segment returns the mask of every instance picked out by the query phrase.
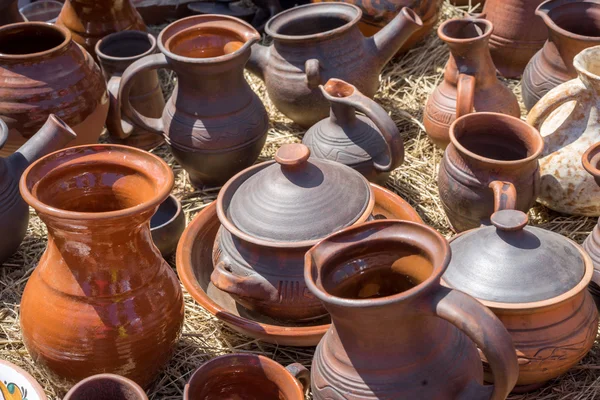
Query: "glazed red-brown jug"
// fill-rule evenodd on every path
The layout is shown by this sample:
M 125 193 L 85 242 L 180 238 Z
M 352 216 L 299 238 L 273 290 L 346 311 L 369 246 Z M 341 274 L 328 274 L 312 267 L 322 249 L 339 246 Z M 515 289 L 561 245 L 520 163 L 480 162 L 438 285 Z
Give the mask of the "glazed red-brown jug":
M 64 379 L 76 381 L 97 373 L 114 373 L 131 379 L 142 386 L 147 386 L 170 358 L 183 324 L 184 308 L 182 292 L 177 278 L 152 241 L 149 221 L 163 200 L 167 198 L 173 185 L 173 173 L 165 162 L 150 153 L 127 146 L 113 145 L 91 145 L 75 147 L 53 153 L 32 164 L 21 177 L 20 190 L 25 201 L 32 206 L 48 228 L 48 246 L 26 285 L 20 304 L 20 320 L 24 343 L 33 359 Z
M 322 301 L 332 318 L 332 326 L 318 345 L 312 364 L 312 392 L 314 400 L 405 399 L 485 399 L 504 400 L 514 386 L 518 375 L 518 364 L 511 337 L 494 314 L 467 294 L 440 286 L 440 279 L 451 259 L 448 242 L 438 233 L 427 226 L 404 221 L 382 220 L 348 228 L 326 238 L 307 252 L 305 260 L 305 277 L 308 288 Z M 494 386 L 483 386 L 483 370 L 477 347 L 481 349 L 489 362 L 495 381 Z
M 502 84 L 496 77 L 496 68 L 491 57 L 488 44 L 490 36 L 493 31 L 493 24 L 485 19 L 465 18 L 446 21 L 438 29 L 438 36 L 450 47 L 450 56 L 445 68 L 443 81 L 428 98 L 424 112 L 424 125 L 428 136 L 435 145 L 443 149 L 449 144 L 449 126 L 455 119 L 472 112 L 495 112 L 520 117 L 520 110 L 516 97 L 512 91 Z

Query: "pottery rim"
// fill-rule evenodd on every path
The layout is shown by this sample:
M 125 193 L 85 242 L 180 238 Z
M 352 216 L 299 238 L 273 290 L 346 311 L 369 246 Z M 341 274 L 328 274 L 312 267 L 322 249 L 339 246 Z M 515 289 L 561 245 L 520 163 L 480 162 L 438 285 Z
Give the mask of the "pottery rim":
M 260 35 L 252 25 L 238 18 L 224 15 L 215 15 L 207 14 L 205 15 L 196 15 L 183 18 L 173 22 L 163 29 L 158 36 L 157 43 L 159 50 L 169 58 L 183 63 L 204 64 L 211 64 L 221 62 L 225 62 L 234 59 L 249 49 L 253 44 L 261 39 Z M 194 20 L 198 23 L 207 22 L 217 22 L 224 19 L 236 24 L 245 26 L 250 33 L 244 37 L 245 42 L 240 48 L 230 53 L 215 57 L 200 58 L 188 57 L 179 55 L 172 52 L 166 48 L 166 42 L 180 33 L 190 28 L 194 28 L 197 24 L 191 24 Z M 169 34 L 173 30 L 172 34 L 166 38 L 164 37 Z M 181 29 L 177 28 L 181 25 Z
M 51 31 L 59 32 L 64 38 L 62 42 L 54 47 L 40 52 L 20 54 L 12 54 L 0 53 L 0 60 L 9 61 L 15 60 L 16 61 L 23 61 L 32 58 L 44 57 L 55 54 L 63 50 L 68 46 L 72 39 L 71 32 L 66 28 L 46 22 L 19 22 L 0 27 L 0 36 L 6 32 L 9 32 L 14 29 L 19 29 L 23 30 L 37 27 L 40 29 L 47 29 Z
M 107 35 L 97 42 L 95 46 L 95 52 L 101 58 L 113 61 L 134 61 L 154 53 L 157 47 L 157 42 L 153 35 L 149 33 L 140 31 L 120 31 Z M 133 37 L 146 38 L 150 45 L 149 49 L 147 51 L 134 55 L 126 57 L 117 57 L 109 55 L 103 52 L 101 48 L 104 45 L 113 41 L 117 41 L 123 37 L 128 38 Z
M 130 146 L 111 144 L 89 144 L 59 150 L 42 157 L 31 164 L 23 173 L 20 179 L 19 184 L 20 193 L 25 201 L 38 212 L 61 219 L 80 220 L 104 220 L 135 215 L 158 207 L 170 194 L 174 181 L 174 177 L 170 168 L 165 161 L 153 154 Z M 54 158 L 58 158 L 62 154 L 74 154 L 85 149 L 91 149 L 98 153 L 112 149 L 131 154 L 134 153 L 139 157 L 154 162 L 164 170 L 166 179 L 153 195 L 153 197 L 134 206 L 112 211 L 100 212 L 88 212 L 72 211 L 53 207 L 38 199 L 38 196 L 33 194 L 28 186 L 28 177 L 32 170 L 45 162 Z M 145 174 L 152 182 L 156 183 L 156 179 L 150 174 Z M 137 173 L 144 174 L 143 169 L 136 169 Z
M 356 308 L 376 308 L 408 300 L 428 292 L 431 285 L 439 284 L 442 276 L 448 267 L 451 257 L 451 250 L 448 242 L 440 233 L 425 225 L 409 221 L 395 220 L 379 220 L 364 223 L 358 226 L 351 226 L 335 233 L 320 241 L 315 247 L 322 242 L 335 241 L 340 237 L 356 234 L 361 231 L 367 231 L 371 228 L 394 226 L 405 226 L 412 230 L 418 230 L 436 241 L 436 249 L 430 250 L 418 246 L 419 242 L 415 238 L 405 237 L 399 239 L 393 238 L 388 241 L 399 243 L 407 243 L 423 250 L 422 255 L 426 255 L 433 268 L 429 277 L 410 289 L 392 295 L 376 298 L 354 299 L 335 296 L 325 289 L 320 281 L 320 273 L 317 269 L 312 258 L 313 248 L 306 252 L 304 274 L 306 284 L 310 291 L 319 299 L 325 303 L 333 304 L 337 306 Z M 364 247 L 365 243 L 349 243 L 346 252 L 356 247 Z M 443 257 L 437 255 L 443 253 Z
M 449 131 L 450 141 L 459 152 L 466 155 L 471 158 L 481 162 L 499 165 L 500 166 L 515 166 L 523 163 L 527 163 L 535 160 L 540 156 L 543 150 L 544 142 L 540 134 L 535 128 L 518 118 L 503 114 L 491 112 L 478 112 L 464 115 L 455 120 L 450 126 Z M 529 156 L 515 160 L 501 160 L 484 157 L 477 154 L 469 150 L 462 145 L 456 136 L 457 125 L 469 119 L 476 119 L 474 118 L 487 119 L 485 118 L 500 120 L 506 125 L 518 125 L 532 134 L 530 136 L 534 142 L 533 150 Z M 520 132 L 519 130 L 514 130 L 515 133 Z
M 600 55 L 600 45 L 587 48 L 578 53 L 573 59 L 573 65 L 577 71 L 579 75 L 583 75 L 591 81 L 600 82 L 600 75 L 597 74 L 600 73 L 600 64 L 596 61 L 588 61 L 591 59 L 593 60 L 598 58 Z
M 9 131 L 7 124 L 0 118 L 0 149 L 2 149 L 8 139 Z M 54 114 L 50 114 L 50 118 L 55 118 Z
M 41 386 L 28 372 L 14 364 L 8 361 L 0 359 L 0 364 L 4 365 L 12 369 L 18 373 L 18 374 L 23 376 L 29 383 L 35 391 L 40 398 L 40 400 L 46 400 L 47 398 L 43 388 Z
M 164 201 L 171 201 L 176 205 L 176 209 L 175 214 L 174 212 L 171 218 L 170 218 L 162 224 L 161 224 L 157 226 L 151 227 L 151 231 L 159 230 L 160 229 L 172 223 L 180 216 L 182 212 L 182 208 L 181 203 L 174 195 L 170 194 Z
M 600 159 L 596 160 L 595 159 L 600 153 L 600 142 L 593 145 L 586 150 L 582 157 L 582 164 L 584 168 L 588 173 L 597 178 L 600 178 L 600 170 L 597 165 L 600 164 Z
M 104 380 L 115 381 L 133 391 L 135 395 L 141 399 L 147 399 L 147 396 L 143 389 L 135 382 L 130 379 L 124 377 L 116 374 L 106 373 L 94 375 L 80 381 L 68 391 L 68 392 L 65 396 L 65 400 L 69 400 L 75 395 L 77 390 L 89 383 L 94 382 L 100 380 Z
M 600 36 L 590 36 L 578 34 L 567 30 L 556 24 L 549 14 L 552 10 L 570 6 L 577 6 L 580 4 L 600 7 L 597 3 L 582 1 L 571 2 L 560 4 L 555 8 L 545 12 L 543 9 L 547 4 L 558 0 L 546 0 L 539 5 L 536 9 L 535 14 L 543 19 L 546 25 L 551 29 L 559 33 L 560 35 L 584 42 L 591 42 L 596 43 L 600 37 Z
M 460 18 L 456 19 L 451 19 L 444 22 L 438 27 L 437 33 L 441 40 L 452 43 L 464 44 L 468 44 L 479 41 L 483 38 L 489 38 L 493 32 L 493 25 L 489 20 L 478 18 Z M 462 38 L 449 35 L 446 31 L 450 25 L 460 25 L 458 24 L 466 25 L 470 24 L 479 25 L 485 25 L 485 30 L 482 34 L 472 37 Z

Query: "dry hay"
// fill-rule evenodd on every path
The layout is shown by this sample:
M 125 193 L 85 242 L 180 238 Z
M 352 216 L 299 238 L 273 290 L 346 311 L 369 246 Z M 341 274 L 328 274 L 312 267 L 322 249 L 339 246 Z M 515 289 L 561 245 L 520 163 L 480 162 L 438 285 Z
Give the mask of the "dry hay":
M 400 59 L 388 65 L 381 77 L 381 86 L 376 98 L 393 117 L 405 138 L 406 157 L 404 164 L 394 172 L 388 183 L 389 187 L 413 205 L 425 221 L 448 237 L 452 234 L 439 200 L 436 183 L 437 169 L 442 153 L 428 141 L 422 126 L 422 112 L 427 96 L 440 81 L 447 56 L 447 48 L 433 33 L 426 41 Z M 196 368 L 216 355 L 234 352 L 247 352 L 264 354 L 285 365 L 295 361 L 310 367 L 313 349 L 276 346 L 248 338 L 232 331 L 205 311 L 186 293 L 185 298 L 186 313 L 183 334 L 172 360 L 148 391 L 150 399 L 181 399 L 185 383 Z M 60 399 L 68 387 L 33 363 L 22 342 L 18 323 L 19 301 L 26 282 L 46 246 L 46 228 L 32 211 L 28 234 L 18 253 L 0 269 L 0 357 L 24 367 L 45 387 L 50 399 Z M 600 348 L 597 344 L 585 359 L 568 373 L 537 391 L 529 394 L 509 397 L 518 400 L 600 399 Z M 300 141 L 303 131 L 275 109 L 266 95 L 263 83 L 254 77 L 247 75 L 253 89 L 261 96 L 269 113 L 271 121 L 268 139 L 260 160 L 271 158 L 277 148 L 284 143 Z M 595 218 L 562 216 L 538 205 L 530 213 L 532 223 L 560 233 L 581 243 L 595 225 Z M 174 194 L 181 199 L 188 221 L 216 197 L 218 189 L 198 191 L 191 187 L 186 174 L 174 161 L 167 148 L 163 146 L 154 151 L 172 165 L 176 178 Z M 445 4 L 442 20 L 461 15 L 464 10 Z M 171 91 L 173 83 L 172 74 L 162 74 L 166 93 Z M 519 81 L 505 81 L 516 93 L 520 93 Z M 169 261 L 174 268 L 174 257 Z

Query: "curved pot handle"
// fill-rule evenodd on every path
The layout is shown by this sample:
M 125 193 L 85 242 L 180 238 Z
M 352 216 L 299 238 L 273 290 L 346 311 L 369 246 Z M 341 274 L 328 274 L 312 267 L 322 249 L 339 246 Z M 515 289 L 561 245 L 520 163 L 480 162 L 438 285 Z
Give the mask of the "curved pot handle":
M 320 65 L 319 60 L 315 59 L 310 59 L 305 62 L 305 70 L 307 86 L 311 89 L 317 88 L 321 83 L 320 69 Z
M 152 118 L 144 116 L 132 107 L 129 97 L 131 89 L 134 82 L 134 77 L 143 71 L 149 70 L 153 70 L 161 68 L 169 68 L 169 64 L 164 54 L 160 53 L 147 56 L 131 64 L 124 72 L 121 79 L 121 83 L 117 99 L 118 109 L 124 113 L 130 120 L 135 125 L 141 129 L 161 135 L 165 134 L 162 119 L 158 118 Z M 116 132 L 120 139 L 126 139 L 131 133 L 124 132 L 121 130 Z
M 294 363 L 287 366 L 286 370 L 291 373 L 292 376 L 299 381 L 303 388 L 305 396 L 307 395 L 309 390 L 310 390 L 311 384 L 310 371 L 300 363 Z
M 263 301 L 277 301 L 279 297 L 278 291 L 265 279 L 261 276 L 255 273 L 248 276 L 238 276 L 228 270 L 226 261 L 221 260 L 216 264 L 211 276 L 211 280 L 215 287 L 225 292 L 242 297 Z
M 106 121 L 106 125 L 109 135 L 118 138 L 125 138 L 130 136 L 133 130 L 133 126 L 124 120 L 122 119 L 122 115 L 118 99 L 121 80 L 121 76 L 111 76 L 110 80 L 108 81 L 107 86 L 109 97 L 109 109 Z
M 508 209 L 513 210 L 516 208 L 516 204 L 517 194 L 516 189 L 512 183 L 505 181 L 492 181 L 488 186 L 494 193 L 494 212 Z
M 432 298 L 432 304 L 435 314 L 454 325 L 464 333 L 481 349 L 489 364 L 494 378 L 494 385 L 487 385 L 473 384 L 467 387 L 466 392 L 457 398 L 464 399 L 483 398 L 493 400 L 504 400 L 515 386 L 519 373 L 519 366 L 512 338 L 502 323 L 491 311 L 468 294 L 439 285 Z
M 580 100 L 581 96 L 588 91 L 583 84 L 577 78 L 562 84 L 552 89 L 541 98 L 530 111 L 527 117 L 527 123 L 540 131 L 541 127 L 550 114 L 558 108 L 567 102 Z
M 467 74 L 461 73 L 458 78 L 457 87 L 456 117 L 456 119 L 473 112 L 474 104 L 474 98 L 476 81 L 475 77 Z

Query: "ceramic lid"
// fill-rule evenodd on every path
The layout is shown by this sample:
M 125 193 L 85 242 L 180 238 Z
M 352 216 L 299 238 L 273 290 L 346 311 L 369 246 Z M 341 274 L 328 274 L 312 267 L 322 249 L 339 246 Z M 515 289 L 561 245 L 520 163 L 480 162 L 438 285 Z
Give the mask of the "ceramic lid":
M 502 210 L 492 214 L 491 221 L 493 225 L 471 230 L 451 240 L 452 259 L 443 279 L 448 285 L 481 300 L 505 303 L 529 303 L 551 299 L 564 293 L 573 288 L 585 277 L 585 261 L 576 245 L 559 234 L 539 228 L 527 226 L 528 218 L 525 213 L 515 210 Z
M 317 240 L 366 218 L 371 213 L 374 201 L 369 183 L 361 174 L 351 168 L 339 163 L 321 159 L 309 158 L 310 150 L 304 144 L 289 144 L 281 147 L 275 155 L 275 161 L 246 178 L 235 190 L 228 204 L 225 199 L 222 205 L 226 215 L 236 228 L 252 237 L 274 242 L 299 242 Z M 226 198 L 231 183 L 224 189 Z M 239 175 L 231 179 L 234 181 L 245 176 Z

